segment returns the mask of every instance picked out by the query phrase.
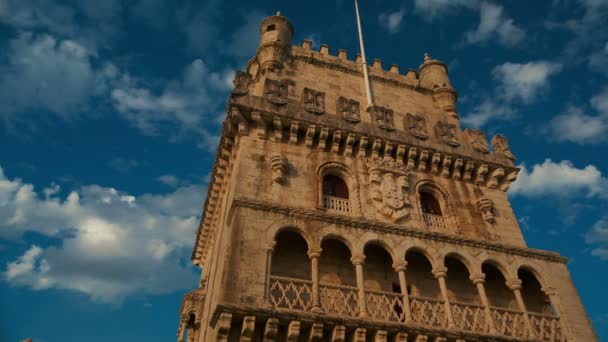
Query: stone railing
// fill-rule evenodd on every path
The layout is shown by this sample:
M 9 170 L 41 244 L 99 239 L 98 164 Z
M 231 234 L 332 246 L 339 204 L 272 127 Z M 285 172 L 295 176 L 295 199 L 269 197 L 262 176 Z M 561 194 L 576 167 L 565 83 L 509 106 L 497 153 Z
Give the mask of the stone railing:
M 349 213 L 352 211 L 351 206 L 350 200 L 343 198 L 324 195 L 323 198 L 323 208 L 331 210 L 341 212 L 345 212 Z
M 323 311 L 329 314 L 335 314 L 344 316 L 357 317 L 359 310 L 358 292 L 356 287 L 350 286 L 331 284 L 327 284 L 321 283 L 319 287 L 320 300 Z
M 446 229 L 446 225 L 445 220 L 442 216 L 426 213 L 423 213 L 422 216 L 424 221 L 427 226 L 432 227 L 443 229 Z
M 464 330 L 476 332 L 485 333 L 489 331 L 489 328 L 484 309 L 482 305 L 455 302 L 451 302 L 450 305 L 452 314 L 456 327 Z
M 491 311 L 493 320 L 496 328 L 499 334 L 507 336 L 517 337 L 519 338 L 528 336 L 528 333 L 525 324 L 524 316 L 522 312 L 505 308 L 493 307 L 492 306 Z
M 562 333 L 561 328 L 559 317 L 551 315 L 546 315 L 537 313 L 533 313 L 529 312 L 528 314 L 534 335 L 539 339 L 543 341 L 560 342 L 565 341 L 565 337 Z
M 445 305 L 441 300 L 430 298 L 414 296 L 410 296 L 410 304 L 413 321 L 419 324 L 436 327 L 447 327 L 447 317 L 445 313 Z
M 374 319 L 384 321 L 402 322 L 405 321 L 403 306 L 403 296 L 398 293 L 366 289 L 366 301 L 368 314 Z
M 270 276 L 270 286 L 269 288 L 270 300 L 273 306 L 280 308 L 284 308 L 296 310 L 308 311 L 312 306 L 312 281 L 278 276 Z

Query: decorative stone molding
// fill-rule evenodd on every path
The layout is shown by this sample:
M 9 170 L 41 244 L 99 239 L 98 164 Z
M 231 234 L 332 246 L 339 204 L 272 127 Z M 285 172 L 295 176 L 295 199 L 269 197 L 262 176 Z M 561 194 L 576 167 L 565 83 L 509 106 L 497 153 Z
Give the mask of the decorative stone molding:
M 291 321 L 289 325 L 288 324 L 287 335 L 287 341 L 290 342 L 297 342 L 300 336 L 301 325 L 301 321 Z
M 374 342 L 387 342 L 387 340 L 388 334 L 386 330 L 377 330 L 374 336 Z
M 365 255 L 353 255 L 351 258 L 351 263 L 352 261 L 353 265 L 363 265 L 365 261 L 366 257 Z
M 478 129 L 470 129 L 468 128 L 464 130 L 463 134 L 468 143 L 472 146 L 472 148 L 480 152 L 484 153 L 488 153 L 489 149 L 486 137 L 484 132 Z
M 443 266 L 437 266 L 432 270 L 432 274 L 436 277 L 434 278 L 445 278 L 447 275 L 447 271 L 449 270 L 445 267 Z
M 264 92 L 265 98 L 270 102 L 279 105 L 283 105 L 287 104 L 288 100 L 288 86 L 289 82 L 286 80 L 273 80 L 266 77 L 265 83 L 265 87 Z
M 335 325 L 332 331 L 331 342 L 345 342 L 346 334 L 346 327 L 343 325 Z
M 415 137 L 419 139 L 423 139 L 423 140 L 428 138 L 428 134 L 426 126 L 426 120 L 424 116 L 420 114 L 415 114 L 407 113 L 405 120 L 405 126 L 409 132 L 411 134 Z
M 350 122 L 357 123 L 361 121 L 360 114 L 360 104 L 358 101 L 350 99 L 343 97 L 339 97 L 337 103 L 337 112 L 340 117 L 345 120 Z
M 452 124 L 445 121 L 438 121 L 435 127 L 436 133 L 440 140 L 449 145 L 455 147 L 459 146 L 460 144 L 456 135 L 457 128 L 455 124 Z
M 385 107 L 375 105 L 368 108 L 373 121 L 376 125 L 376 126 L 380 128 L 388 131 L 392 131 L 395 129 L 394 126 L 393 110 Z
M 473 283 L 475 285 L 479 284 L 480 283 L 484 283 L 486 275 L 483 273 L 474 273 L 476 274 L 471 274 L 469 278 Z
M 320 323 L 316 322 L 318 323 L 313 323 L 311 329 L 310 333 L 309 342 L 321 342 L 323 339 L 323 323 Z
M 512 152 L 511 151 L 509 146 L 509 142 L 507 137 L 502 135 L 495 135 L 492 139 L 491 143 L 493 148 L 494 153 L 504 156 L 509 159 L 514 160 L 516 159 Z
M 302 107 L 309 112 L 314 113 L 319 115 L 325 113 L 325 93 L 321 92 L 308 88 L 304 88 L 302 95 Z
M 353 336 L 353 342 L 365 342 L 366 340 L 366 329 L 364 328 L 357 328 L 354 333 Z
M 487 222 L 492 224 L 495 223 L 495 216 L 494 211 L 495 209 L 493 201 L 486 197 L 485 196 L 481 196 L 477 201 L 477 206 L 482 216 L 483 220 Z
M 399 261 L 401 262 L 397 262 L 393 263 L 392 267 L 396 272 L 405 271 L 407 267 L 407 261 Z
M 396 334 L 394 338 L 394 342 L 407 342 L 408 334 L 403 332 L 400 332 Z
M 522 281 L 521 280 L 517 278 L 513 278 L 506 281 L 506 284 L 509 289 L 514 291 L 517 290 L 521 290 L 522 285 Z
M 287 172 L 288 164 L 287 159 L 283 155 L 277 154 L 273 154 L 270 159 L 272 174 L 272 178 L 274 182 L 281 184 L 285 182 Z
M 504 176 L 506 171 L 502 168 L 498 168 L 494 170 L 490 173 L 490 178 L 486 185 L 488 188 L 495 189 L 498 187 L 500 181 Z
M 248 93 L 249 89 L 249 85 L 252 79 L 252 76 L 248 73 L 247 72 L 237 71 L 234 77 L 233 81 L 233 85 L 232 94 L 237 95 L 245 95 Z

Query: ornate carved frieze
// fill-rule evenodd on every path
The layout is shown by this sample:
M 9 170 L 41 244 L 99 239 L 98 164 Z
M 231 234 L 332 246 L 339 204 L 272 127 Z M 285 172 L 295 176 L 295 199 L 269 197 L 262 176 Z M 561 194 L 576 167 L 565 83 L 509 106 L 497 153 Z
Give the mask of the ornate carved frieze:
M 250 84 L 252 78 L 250 74 L 245 72 L 239 71 L 237 71 L 234 77 L 233 82 L 233 88 L 232 93 L 236 95 L 244 95 L 248 93 L 249 84 Z
M 491 143 L 494 151 L 494 153 L 505 156 L 509 159 L 514 160 L 516 159 L 509 147 L 509 143 L 508 138 L 502 135 L 495 135 L 492 139 Z
M 436 132 L 439 138 L 445 143 L 451 146 L 455 147 L 461 145 L 457 138 L 456 133 L 457 128 L 455 124 L 453 124 L 443 121 L 438 121 L 435 127 Z
M 304 109 L 308 111 L 319 115 L 325 113 L 325 93 L 321 92 L 308 88 L 304 88 L 302 96 L 302 105 Z
M 477 202 L 477 206 L 484 220 L 485 221 L 489 223 L 494 223 L 495 221 L 494 206 L 494 202 L 488 198 L 482 195 L 478 200 Z
M 409 170 L 402 164 L 396 164 L 392 159 L 375 160 L 366 160 L 369 172 L 370 185 L 372 192 L 372 198 L 374 206 L 379 214 L 396 222 L 408 217 L 410 213 L 410 209 L 411 205 L 407 197 L 409 186 Z
M 426 120 L 424 116 L 420 114 L 414 114 L 408 113 L 406 117 L 406 126 L 409 132 L 415 137 L 421 139 L 427 139 L 428 135 L 426 127 Z
M 287 159 L 283 156 L 279 154 L 276 154 L 271 156 L 270 160 L 272 173 L 272 177 L 273 181 L 280 184 L 284 183 L 286 176 L 288 163 L 287 165 Z
M 474 149 L 480 152 L 484 153 L 488 153 L 489 149 L 485 134 L 483 131 L 476 129 L 468 129 L 468 128 L 464 130 L 464 136 L 467 141 L 472 147 Z
M 339 116 L 343 119 L 347 121 L 356 123 L 360 121 L 360 104 L 358 101 L 350 99 L 343 97 L 339 97 L 337 103 L 337 112 Z
M 389 131 L 394 131 L 394 111 L 388 108 L 374 105 L 368 109 L 372 118 L 377 126 L 382 129 Z
M 288 101 L 288 86 L 289 82 L 286 80 L 275 80 L 267 78 L 265 81 L 265 88 L 264 93 L 265 97 L 269 102 L 280 105 L 285 105 Z

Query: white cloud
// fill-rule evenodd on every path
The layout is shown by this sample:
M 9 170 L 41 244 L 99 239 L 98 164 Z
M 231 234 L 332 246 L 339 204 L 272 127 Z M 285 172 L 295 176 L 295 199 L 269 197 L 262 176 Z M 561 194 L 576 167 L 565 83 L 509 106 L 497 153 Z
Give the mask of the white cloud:
M 571 162 L 566 160 L 556 163 L 547 158 L 542 164 L 535 164 L 530 171 L 525 165 L 520 165 L 521 170 L 518 177 L 517 181 L 512 184 L 510 194 L 530 197 L 551 195 L 563 197 L 572 196 L 583 194 L 589 197 L 607 197 L 608 185 L 608 179 L 602 175 L 601 171 L 595 165 L 589 165 L 581 169 L 574 166 Z
M 545 133 L 549 140 L 558 141 L 568 141 L 583 144 L 589 144 L 605 142 L 608 129 L 608 87 L 604 87 L 601 91 L 590 100 L 591 107 L 595 110 L 596 115 L 588 115 L 581 108 L 573 106 L 568 107 L 565 112 L 556 116 L 550 121 Z
M 476 30 L 465 32 L 465 43 L 472 44 L 484 43 L 492 40 L 497 39 L 499 43 L 505 46 L 513 46 L 521 42 L 525 36 L 525 31 L 514 24 L 513 20 L 504 14 L 504 9 L 502 6 L 485 2 L 481 2 L 480 7 L 480 23 Z
M 548 88 L 550 76 L 554 75 L 560 72 L 562 67 L 561 64 L 545 61 L 536 61 L 523 64 L 509 62 L 496 66 L 493 70 L 493 76 L 499 81 L 505 97 L 509 100 L 514 99 L 519 99 L 526 103 L 529 103 L 536 99 L 540 92 L 544 89 Z
M 436 17 L 452 13 L 457 9 L 461 7 L 472 8 L 476 7 L 478 4 L 478 0 L 415 0 L 414 3 L 415 8 L 415 12 L 430 20 L 434 19 Z
M 472 127 L 480 127 L 493 120 L 507 120 L 511 119 L 515 116 L 515 112 L 509 105 L 499 102 L 497 102 L 493 99 L 486 99 L 474 108 L 472 112 L 468 113 L 461 118 L 464 125 Z
M 395 33 L 400 31 L 402 23 L 405 13 L 405 8 L 401 7 L 398 11 L 392 12 L 379 13 L 378 20 L 381 26 L 385 28 L 389 33 Z
M 167 185 L 171 187 L 175 187 L 180 184 L 180 182 L 179 178 L 174 175 L 170 174 L 165 174 L 167 175 L 162 175 L 157 178 L 158 181 L 163 184 Z
M 59 40 L 49 35 L 36 35 L 29 33 L 21 33 L 18 37 L 11 41 L 9 45 L 6 65 L 0 65 L 0 116 L 6 125 L 21 119 L 19 113 L 28 110 L 48 110 L 61 117 L 67 119 L 80 114 L 81 110 L 87 107 L 89 98 L 103 88 L 103 82 L 99 78 L 91 64 L 91 52 L 83 46 L 72 40 Z M 60 82 L 61 86 L 56 85 Z
M 604 219 L 597 221 L 587 233 L 585 236 L 585 241 L 587 244 L 600 245 L 593 248 L 591 254 L 603 260 L 608 260 L 608 219 Z
M 90 185 L 74 189 L 62 198 L 56 184 L 37 192 L 33 186 L 18 179 L 8 179 L 0 168 L 0 238 L 19 238 L 28 230 L 62 241 L 57 244 L 45 247 L 32 246 L 16 260 L 7 263 L 2 275 L 5 281 L 14 286 L 23 286 L 35 289 L 57 288 L 78 291 L 100 301 L 117 303 L 129 295 L 167 293 L 191 286 L 196 283 L 196 277 L 188 262 L 205 188 L 199 185 L 182 186 L 167 194 L 153 194 L 131 195 L 112 188 Z

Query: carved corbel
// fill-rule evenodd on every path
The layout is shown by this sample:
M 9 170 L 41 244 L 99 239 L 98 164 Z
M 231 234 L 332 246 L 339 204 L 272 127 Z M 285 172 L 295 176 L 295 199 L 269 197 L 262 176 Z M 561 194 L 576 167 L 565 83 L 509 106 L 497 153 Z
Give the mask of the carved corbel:
M 261 113 L 259 112 L 254 111 L 253 113 L 252 111 L 252 119 L 254 122 L 256 126 L 258 132 L 257 136 L 261 139 L 267 139 L 268 135 L 268 128 L 266 123 L 263 119 Z
M 237 124 L 238 130 L 239 135 L 244 135 L 248 134 L 248 123 L 246 119 L 242 114 L 238 107 L 234 106 L 233 105 L 230 109 L 229 115 L 230 117 L 230 121 L 236 124 Z
M 394 342 L 407 342 L 408 334 L 403 332 L 400 332 L 396 334 L 394 338 Z
M 431 164 L 431 173 L 436 174 L 440 173 L 439 172 L 439 164 L 441 160 L 441 154 L 436 152 L 432 155 Z
M 290 342 L 297 342 L 300 336 L 301 322 L 299 321 L 291 321 L 288 327 L 287 334 L 287 341 Z
M 482 217 L 486 222 L 491 223 L 495 223 L 495 217 L 494 210 L 495 210 L 493 201 L 488 198 L 484 196 L 482 196 L 478 199 L 477 204 L 478 208 L 482 215 Z
M 316 131 L 316 126 L 314 125 L 309 125 L 307 129 L 306 136 L 306 146 L 310 148 L 312 148 L 314 142 L 314 138 Z
M 428 152 L 427 150 L 422 150 L 419 156 L 418 171 L 424 172 L 427 168 Z
M 382 142 L 381 139 L 375 139 L 372 145 L 372 158 L 374 159 L 378 159 L 380 156 L 380 151 L 382 146 Z
M 427 342 L 428 340 L 428 336 L 424 335 L 417 335 L 416 340 L 415 338 L 415 342 Z
M 217 340 L 217 341 L 226 342 L 228 341 L 229 334 L 231 326 L 232 314 L 226 312 L 222 312 L 219 317 L 218 321 Z
M 299 122 L 293 119 L 290 130 L 290 135 L 289 140 L 291 144 L 297 145 L 298 140 L 298 136 Z
M 409 150 L 408 154 L 407 169 L 409 170 L 413 170 L 415 167 L 415 162 L 417 154 L 417 150 L 415 147 L 411 147 Z
M 520 170 L 518 169 L 516 169 L 516 170 L 508 174 L 505 178 L 500 188 L 503 191 L 507 191 L 510 187 L 511 183 L 513 183 L 517 178 L 518 174 Z
M 313 323 L 310 334 L 309 341 L 310 342 L 321 342 L 323 339 L 323 323 Z
M 374 337 L 374 342 L 387 342 L 387 335 L 388 335 L 386 330 L 377 330 Z
M 446 178 L 448 178 L 450 174 L 451 161 L 451 157 L 449 156 L 445 156 L 443 159 L 442 164 L 441 175 Z
M 475 167 L 475 163 L 473 161 L 469 160 L 470 161 L 467 161 L 465 165 L 465 169 L 463 177 L 464 182 L 465 181 L 470 181 L 472 178 L 472 173 Z
M 325 150 L 327 142 L 328 134 L 329 136 L 329 131 L 327 127 L 323 127 L 321 130 L 319 137 L 319 141 L 318 148 L 320 150 Z
M 339 152 L 340 146 L 341 136 L 341 132 L 340 130 L 336 130 L 333 135 L 332 143 L 331 148 L 331 152 L 336 154 Z
M 396 163 L 399 165 L 403 165 L 403 163 L 406 147 L 405 149 L 405 145 L 399 144 L 401 145 L 398 145 L 396 153 Z
M 331 342 L 345 342 L 346 331 L 346 327 L 343 325 L 335 325 L 332 332 Z
M 264 331 L 263 340 L 263 342 L 275 342 L 276 340 L 278 329 L 279 320 L 276 318 L 269 318 L 266 323 Z
M 476 173 L 475 184 L 477 185 L 481 185 L 485 183 L 485 179 L 486 175 L 488 172 L 488 167 L 486 164 L 482 164 L 477 168 Z
M 274 138 L 275 142 L 280 142 L 282 141 L 283 133 L 283 126 L 281 120 L 278 116 L 275 116 L 274 119 L 273 124 L 274 134 Z
M 447 342 L 447 338 L 443 337 L 436 337 L 435 340 L 435 342 Z
M 366 340 L 366 329 L 364 328 L 357 328 L 354 333 L 353 338 L 353 342 L 365 342 Z
M 384 158 L 385 160 L 392 159 L 392 153 L 394 148 L 394 144 L 390 142 L 387 142 L 385 146 L 384 154 Z
M 346 139 L 345 151 L 345 155 L 348 156 L 352 156 L 353 151 L 353 147 L 356 140 L 356 137 L 354 133 L 349 133 Z
M 245 316 L 243 319 L 241 334 L 239 342 L 248 342 L 252 341 L 252 337 L 255 329 L 255 316 Z
M 360 140 L 358 153 L 357 154 L 359 158 L 361 158 L 365 157 L 367 148 L 369 141 L 368 137 L 366 136 L 362 136 Z
M 487 183 L 487 187 L 492 189 L 496 189 L 498 186 L 500 180 L 505 174 L 505 170 L 502 168 L 497 168 L 490 174 L 490 178 L 488 182 Z
M 462 158 L 457 158 L 454 163 L 454 168 L 452 178 L 455 180 L 459 180 L 461 177 L 461 170 L 463 165 L 463 161 Z
M 270 157 L 272 173 L 272 178 L 275 182 L 280 184 L 284 183 L 286 176 L 288 164 L 286 158 L 280 154 L 276 154 Z

